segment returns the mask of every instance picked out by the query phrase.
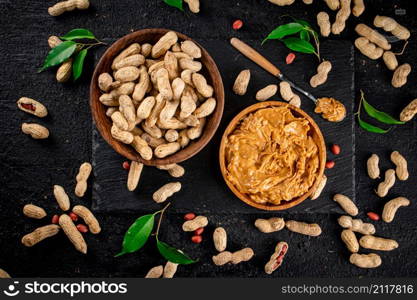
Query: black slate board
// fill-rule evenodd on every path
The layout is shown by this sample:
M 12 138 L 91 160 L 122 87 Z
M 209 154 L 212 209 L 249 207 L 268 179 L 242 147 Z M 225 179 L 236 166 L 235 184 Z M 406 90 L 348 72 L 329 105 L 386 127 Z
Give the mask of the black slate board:
M 182 190 L 173 196 L 172 212 L 198 211 L 202 213 L 252 213 L 257 211 L 242 202 L 231 193 L 224 182 L 218 165 L 218 152 L 220 140 L 226 126 L 235 115 L 246 107 L 257 102 L 255 98 L 256 91 L 268 84 L 278 82 L 275 78 L 237 52 L 225 40 L 198 41 L 211 53 L 219 68 L 223 78 L 226 96 L 224 115 L 220 126 L 215 136 L 208 146 L 196 156 L 183 163 L 187 173 L 180 180 L 183 186 Z M 308 83 L 311 76 L 315 74 L 318 61 L 314 56 L 295 62 L 291 65 L 285 65 L 283 61 L 287 52 L 278 42 L 272 41 L 261 47 L 259 41 L 251 40 L 247 42 L 257 48 L 268 58 L 282 69 L 283 73 L 305 89 L 313 92 L 317 97 L 326 96 L 335 97 L 344 103 L 348 113 L 346 119 L 340 123 L 330 123 L 313 112 L 314 104 L 309 99 L 302 97 L 302 108 L 315 119 L 322 131 L 328 144 L 337 143 L 343 148 L 342 153 L 334 158 L 330 152 L 329 159 L 335 159 L 338 166 L 337 171 L 331 170 L 325 171 L 329 178 L 327 186 L 321 197 L 314 201 L 308 200 L 290 210 L 294 212 L 312 212 L 327 213 L 331 211 L 341 212 L 340 208 L 330 199 L 334 193 L 343 193 L 355 199 L 354 186 L 354 151 L 353 110 L 354 82 L 353 51 L 351 43 L 344 41 L 328 41 L 321 46 L 322 57 L 331 61 L 333 66 L 327 83 L 315 89 L 311 88 Z M 167 182 L 176 180 L 163 171 L 148 167 L 143 171 L 138 188 L 133 193 L 128 191 L 126 187 L 127 172 L 121 168 L 122 158 L 103 140 L 93 125 L 93 148 L 92 155 L 94 168 L 93 209 L 100 211 L 135 211 L 139 210 L 152 211 L 160 207 L 150 199 L 154 191 Z M 235 78 L 241 69 L 251 69 L 251 81 L 246 96 L 237 96 L 231 90 Z M 330 51 L 330 43 L 336 51 Z M 271 98 L 279 100 L 279 96 Z

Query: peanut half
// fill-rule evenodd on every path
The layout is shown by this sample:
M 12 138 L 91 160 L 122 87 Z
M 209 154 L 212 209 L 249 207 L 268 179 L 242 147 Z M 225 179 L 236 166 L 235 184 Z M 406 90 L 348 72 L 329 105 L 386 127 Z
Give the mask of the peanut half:
M 367 161 L 367 170 L 368 174 L 371 179 L 375 179 L 379 178 L 380 174 L 379 163 L 379 156 L 375 154 L 372 154 L 370 158 Z
M 48 112 L 45 106 L 41 103 L 40 102 L 30 98 L 26 97 L 22 97 L 17 101 L 17 105 L 19 109 L 23 111 L 34 115 L 38 117 L 42 118 L 47 116 Z
M 270 274 L 271 274 L 282 265 L 283 260 L 288 250 L 288 244 L 285 242 L 280 242 L 275 246 L 275 251 L 270 258 L 270 259 L 264 267 L 265 273 Z

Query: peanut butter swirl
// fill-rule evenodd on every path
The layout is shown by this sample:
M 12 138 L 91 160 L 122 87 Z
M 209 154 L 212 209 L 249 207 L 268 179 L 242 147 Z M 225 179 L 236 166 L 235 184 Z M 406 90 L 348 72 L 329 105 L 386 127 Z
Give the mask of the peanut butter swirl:
M 225 148 L 226 158 L 226 175 L 228 180 L 241 192 L 248 195 L 253 201 L 263 204 L 268 203 L 277 205 L 283 201 L 288 201 L 305 194 L 313 184 L 318 174 L 319 160 L 317 145 L 309 134 L 311 127 L 309 121 L 302 117 L 295 117 L 289 108 L 285 107 L 262 108 L 246 117 L 231 134 L 227 139 Z

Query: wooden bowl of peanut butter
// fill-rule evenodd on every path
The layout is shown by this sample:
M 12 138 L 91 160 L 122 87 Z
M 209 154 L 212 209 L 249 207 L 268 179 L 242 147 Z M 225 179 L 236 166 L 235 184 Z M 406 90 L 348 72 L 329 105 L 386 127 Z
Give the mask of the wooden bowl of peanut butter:
M 240 200 L 256 208 L 267 210 L 284 210 L 299 204 L 309 197 L 317 187 L 323 175 L 326 161 L 326 149 L 323 136 L 318 126 L 308 114 L 299 108 L 284 102 L 274 101 L 268 101 L 252 105 L 240 112 L 230 123 L 223 134 L 219 154 L 220 168 L 227 185 Z

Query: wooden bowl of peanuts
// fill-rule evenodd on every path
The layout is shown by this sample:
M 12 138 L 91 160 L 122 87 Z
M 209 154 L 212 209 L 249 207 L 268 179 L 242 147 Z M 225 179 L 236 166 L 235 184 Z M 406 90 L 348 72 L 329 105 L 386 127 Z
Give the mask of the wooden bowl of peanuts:
M 112 146 L 114 150 L 128 159 L 152 166 L 171 164 L 181 162 L 195 155 L 210 141 L 218 127 L 223 113 L 224 103 L 224 89 L 222 79 L 215 62 L 204 48 L 185 35 L 165 29 L 143 29 L 124 36 L 111 45 L 103 55 L 95 68 L 90 87 L 90 105 L 94 121 L 101 135 Z
M 312 118 L 301 109 L 286 102 L 272 101 L 267 101 L 252 105 L 243 110 L 229 123 L 222 137 L 219 153 L 220 168 L 224 179 L 231 190 L 239 199 L 251 206 L 265 210 L 284 210 L 299 204 L 309 197 L 316 191 L 323 177 L 326 160 L 326 148 L 323 136 L 318 126 Z

